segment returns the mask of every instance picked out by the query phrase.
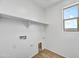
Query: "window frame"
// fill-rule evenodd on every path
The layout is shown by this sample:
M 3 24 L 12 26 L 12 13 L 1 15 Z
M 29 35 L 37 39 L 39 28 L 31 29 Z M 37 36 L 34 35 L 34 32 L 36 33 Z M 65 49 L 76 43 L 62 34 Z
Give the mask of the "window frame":
M 76 32 L 76 31 L 79 31 L 79 2 L 78 3 L 74 3 L 75 4 L 70 5 L 63 8 L 63 29 L 65 32 Z M 68 19 L 64 19 L 64 10 L 76 6 L 78 7 L 78 16 L 77 17 L 69 18 Z M 68 21 L 68 20 L 74 20 L 74 19 L 77 19 L 77 26 L 78 28 L 75 28 L 73 29 L 73 28 L 67 28 L 67 29 L 65 28 L 65 21 Z M 74 29 L 75 29 L 75 30 Z

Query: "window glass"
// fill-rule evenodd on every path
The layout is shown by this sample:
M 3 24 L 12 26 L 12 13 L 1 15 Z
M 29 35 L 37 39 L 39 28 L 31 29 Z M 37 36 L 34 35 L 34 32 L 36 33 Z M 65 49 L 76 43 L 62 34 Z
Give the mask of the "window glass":
M 75 6 L 73 6 L 66 9 L 64 9 L 64 19 L 75 18 L 73 17 L 78 17 L 78 9 L 77 5 Z
M 73 19 L 75 20 L 69 20 L 65 21 L 65 29 L 70 28 L 77 28 L 77 19 Z

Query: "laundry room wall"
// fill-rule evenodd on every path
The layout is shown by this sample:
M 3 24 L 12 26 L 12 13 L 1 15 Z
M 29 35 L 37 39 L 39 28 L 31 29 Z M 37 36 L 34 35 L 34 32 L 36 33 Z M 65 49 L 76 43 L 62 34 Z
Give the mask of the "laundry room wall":
M 36 53 L 38 49 L 37 50 L 37 45 L 39 41 L 44 41 L 41 39 L 43 39 L 45 35 L 44 36 L 45 32 L 45 26 L 44 26 L 40 24 L 34 23 L 30 23 L 29 27 L 26 25 L 22 23 L 19 23 L 15 21 L 12 21 L 15 19 L 9 19 L 9 22 L 8 19 L 4 18 L 1 18 L 1 14 L 8 15 L 16 17 L 18 17 L 22 18 L 26 20 L 31 20 L 39 22 L 46 23 L 45 18 L 45 11 L 41 8 L 39 7 L 30 0 L 0 0 L 0 40 L 1 38 L 0 43 L 0 48 L 1 46 L 0 53 L 0 57 L 32 57 Z M 27 39 L 25 40 L 20 39 L 20 38 L 18 37 L 22 35 L 26 35 L 27 37 Z
M 46 38 L 47 37 L 46 43 L 46 47 L 50 50 L 55 52 L 65 57 L 69 57 L 70 59 L 70 57 L 75 58 L 79 57 L 79 50 L 78 52 L 79 48 L 78 46 L 79 44 L 79 32 L 64 32 L 63 27 L 63 8 L 73 4 L 76 3 L 78 3 L 79 1 L 79 0 L 65 0 L 58 2 L 52 6 L 47 9 L 47 17 L 49 24 L 49 26 L 47 32 L 48 30 L 47 34 Z
M 15 18 L 15 20 L 10 18 L 11 19 L 5 18 L 1 18 L 0 21 L 0 49 L 1 47 L 0 52 L 0 57 L 26 57 L 26 58 L 34 56 L 38 51 L 38 42 L 43 41 L 42 39 L 44 35 L 45 29 L 44 30 L 45 26 L 44 25 L 36 23 L 29 23 L 29 25 L 27 25 L 27 22 L 18 21 L 17 22 Z M 27 36 L 27 38 L 25 39 L 20 39 L 20 36 Z

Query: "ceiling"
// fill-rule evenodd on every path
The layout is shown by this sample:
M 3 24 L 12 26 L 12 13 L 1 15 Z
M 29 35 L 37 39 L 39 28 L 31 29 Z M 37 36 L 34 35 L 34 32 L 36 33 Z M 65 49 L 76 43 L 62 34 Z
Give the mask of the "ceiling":
M 33 2 L 34 2 L 38 5 L 44 8 L 51 6 L 51 5 L 60 1 L 64 1 L 62 0 L 33 0 Z

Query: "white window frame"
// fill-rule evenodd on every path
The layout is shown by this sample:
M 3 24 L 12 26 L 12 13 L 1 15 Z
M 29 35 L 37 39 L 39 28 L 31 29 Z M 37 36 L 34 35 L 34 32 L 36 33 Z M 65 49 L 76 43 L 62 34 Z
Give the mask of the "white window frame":
M 79 2 L 72 4 L 67 6 L 62 9 L 63 10 L 63 14 L 62 15 L 63 17 L 62 16 L 63 21 L 63 30 L 67 32 L 74 32 L 79 31 Z M 70 30 L 66 31 L 66 28 L 64 27 L 65 25 L 65 21 L 68 21 L 64 19 L 64 9 L 66 9 L 77 5 L 78 7 L 78 17 L 70 18 L 68 19 L 70 20 L 77 19 L 78 28 L 74 30 L 73 29 L 72 27 Z

